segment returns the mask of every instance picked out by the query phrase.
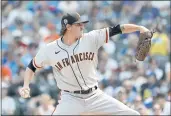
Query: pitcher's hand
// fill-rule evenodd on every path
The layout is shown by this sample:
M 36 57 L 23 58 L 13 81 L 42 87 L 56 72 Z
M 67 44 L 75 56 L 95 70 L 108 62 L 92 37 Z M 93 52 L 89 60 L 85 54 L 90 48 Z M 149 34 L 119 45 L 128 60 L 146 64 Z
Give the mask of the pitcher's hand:
M 30 88 L 28 87 L 23 87 L 19 89 L 19 94 L 20 94 L 22 98 L 29 98 L 30 96 Z

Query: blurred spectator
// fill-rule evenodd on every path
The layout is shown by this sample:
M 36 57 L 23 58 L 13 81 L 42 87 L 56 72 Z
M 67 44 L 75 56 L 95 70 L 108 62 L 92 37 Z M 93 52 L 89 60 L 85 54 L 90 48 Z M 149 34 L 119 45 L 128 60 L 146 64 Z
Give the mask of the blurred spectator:
M 16 106 L 15 100 L 11 97 L 7 95 L 8 91 L 8 89 L 9 85 L 5 82 L 2 82 L 2 115 L 14 115 L 15 114 Z
M 156 103 L 155 103 L 153 107 L 153 112 L 155 112 L 151 115 L 161 115 L 162 114 L 162 110 L 160 105 Z
M 143 105 L 141 96 L 139 95 L 137 95 L 134 100 L 133 103 L 132 108 L 135 109 L 136 109 L 142 106 Z
M 154 35 L 152 39 L 152 45 L 150 51 L 150 55 L 154 58 L 155 58 L 157 62 L 162 69 L 164 69 L 164 64 L 167 62 L 168 58 L 167 56 L 169 55 L 170 46 L 170 42 L 168 41 L 170 41 L 167 34 L 164 32 L 163 31 L 164 27 L 163 25 L 159 23 L 157 27 L 157 31 L 158 32 L 154 33 Z
M 142 115 L 150 115 L 150 111 L 143 105 L 138 106 L 140 107 L 134 108 Z
M 122 87 L 118 87 L 115 89 L 114 96 L 115 98 L 125 104 L 127 103 L 127 96 L 126 89 Z
M 160 65 L 156 63 L 158 62 L 154 59 L 153 58 L 149 59 L 149 65 L 150 63 L 149 68 L 146 72 L 146 74 L 147 76 L 153 74 L 151 73 L 155 74 L 157 81 L 162 80 L 164 75 L 164 71 L 158 66 Z
M 121 70 L 119 75 L 119 79 L 120 81 L 124 81 L 124 80 L 132 78 L 133 74 L 132 76 L 132 71 L 130 70 L 129 65 L 131 62 L 130 56 L 125 56 L 122 60 L 121 58 L 120 66 L 120 70 Z
M 6 81 L 4 80 L 8 81 L 11 80 L 12 76 L 12 74 L 10 68 L 7 66 L 2 66 L 1 69 L 2 67 L 1 71 L 2 75 L 1 73 L 2 79 L 2 81 Z
M 171 102 L 171 88 L 169 88 L 168 93 L 167 100 Z
M 10 53 L 13 51 L 9 51 L 7 54 L 7 58 L 8 56 L 7 60 L 4 65 L 5 65 L 10 68 L 11 73 L 12 75 L 12 79 L 15 78 L 16 74 L 17 76 L 18 70 L 18 66 L 19 66 L 16 61 L 17 61 L 17 60 L 16 56 L 17 58 L 16 54 L 14 54 Z
M 112 56 L 115 52 L 116 48 L 115 43 L 113 41 L 109 40 L 108 43 L 103 46 L 103 47 L 106 53 L 107 52 L 112 58 Z
M 54 105 L 55 101 L 56 100 L 51 99 L 51 97 L 50 96 L 46 94 L 42 94 L 40 97 L 40 105 L 37 109 L 37 115 L 51 115 L 55 108 L 53 105 Z
M 34 96 L 36 97 L 32 97 L 27 103 L 27 108 L 25 112 L 26 115 L 35 115 L 39 112 L 38 111 L 37 109 L 40 104 L 39 102 L 40 100 L 40 96 Z
M 162 115 L 171 115 L 171 111 L 170 110 L 171 106 L 171 102 L 169 101 L 165 103 L 162 113 Z
M 79 6 L 78 2 L 76 1 L 60 1 L 57 7 L 61 10 L 66 13 L 66 12 L 70 12 L 77 11 Z
M 25 53 L 23 53 L 20 59 L 20 61 L 23 65 L 25 68 L 26 68 L 32 59 L 35 54 L 36 45 L 31 43 L 27 44 L 27 47 Z
M 170 62 L 167 62 L 165 65 L 165 69 L 166 81 L 169 82 L 171 81 L 171 66 L 170 68 L 171 64 Z
M 50 35 L 44 38 L 44 41 L 45 43 L 49 43 L 53 41 L 58 39 L 60 37 L 56 32 L 55 24 L 54 26 L 53 24 L 49 22 L 47 26 L 51 33 Z
M 135 98 L 137 94 L 137 90 L 135 86 L 133 85 L 133 81 L 129 80 L 125 80 L 122 84 L 122 85 L 126 90 L 127 98 L 127 102 L 132 103 Z
M 163 108 L 162 113 L 162 115 L 170 115 L 171 113 L 170 111 L 171 103 L 170 101 L 166 101 L 165 95 L 163 94 L 159 94 L 156 99 L 156 101 L 160 106 L 162 110 Z

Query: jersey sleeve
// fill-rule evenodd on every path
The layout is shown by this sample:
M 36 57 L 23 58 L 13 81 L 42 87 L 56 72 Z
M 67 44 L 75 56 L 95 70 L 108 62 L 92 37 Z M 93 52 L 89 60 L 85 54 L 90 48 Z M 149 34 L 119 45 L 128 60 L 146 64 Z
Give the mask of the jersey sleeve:
M 89 32 L 88 34 L 91 42 L 93 42 L 93 43 L 96 47 L 96 49 L 99 49 L 103 44 L 108 43 L 109 37 L 109 28 L 103 28 L 105 29 L 94 30 Z
M 48 62 L 48 58 L 46 52 L 46 47 L 41 47 L 43 48 L 40 48 L 38 52 L 34 58 L 33 60 L 33 64 L 35 68 L 41 68 L 49 64 Z

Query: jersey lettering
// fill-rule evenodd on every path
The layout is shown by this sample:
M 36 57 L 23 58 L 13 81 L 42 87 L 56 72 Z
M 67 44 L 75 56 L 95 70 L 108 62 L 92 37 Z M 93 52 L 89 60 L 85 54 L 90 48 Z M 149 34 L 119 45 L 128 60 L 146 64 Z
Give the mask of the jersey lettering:
M 75 63 L 74 57 L 72 55 L 71 58 L 72 64 Z
M 70 63 L 68 59 L 69 58 L 65 58 L 65 59 L 67 66 L 71 64 Z
M 62 68 L 62 67 L 58 61 L 57 65 L 55 65 L 58 70 L 60 71 Z
M 59 61 L 57 64 L 60 68 L 61 70 L 63 68 L 61 64 L 60 63 Z
M 66 60 L 62 59 L 62 64 L 63 62 L 64 67 L 66 67 L 65 61 Z
M 86 61 L 88 58 L 88 52 L 86 52 Z
M 82 53 L 79 53 L 80 61 L 84 60 L 82 58 Z
M 79 62 L 78 54 L 74 55 L 74 56 L 76 60 L 76 62 Z
M 85 53 L 83 53 L 83 60 L 86 60 L 85 55 Z
M 93 52 L 91 59 L 92 61 L 94 57 L 94 53 Z
M 92 54 L 92 52 L 90 52 L 88 60 L 90 60 L 90 58 Z
M 73 63 L 80 62 L 86 60 L 88 60 L 93 61 L 94 57 L 94 53 L 90 52 L 83 52 L 85 53 L 81 53 L 70 56 L 70 59 L 66 58 L 62 59 L 60 64 L 60 62 L 56 62 L 58 63 L 55 65 L 58 70 L 60 71 L 62 68 L 70 65 L 70 63 L 75 64 Z

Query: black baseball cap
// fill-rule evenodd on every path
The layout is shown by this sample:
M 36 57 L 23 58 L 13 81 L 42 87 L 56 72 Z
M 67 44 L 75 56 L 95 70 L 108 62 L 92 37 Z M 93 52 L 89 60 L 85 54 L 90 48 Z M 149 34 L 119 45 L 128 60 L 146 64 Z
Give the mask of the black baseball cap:
M 84 23 L 88 23 L 89 21 L 82 16 L 80 16 L 77 12 L 73 12 L 71 13 L 67 13 L 62 17 L 61 24 L 63 29 L 65 26 L 65 29 L 67 24 L 73 25 L 72 24 Z

